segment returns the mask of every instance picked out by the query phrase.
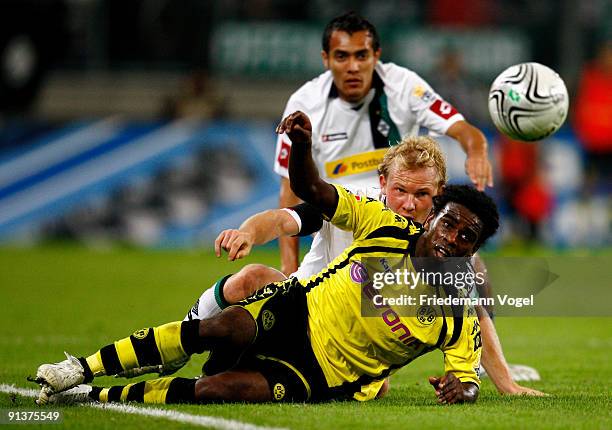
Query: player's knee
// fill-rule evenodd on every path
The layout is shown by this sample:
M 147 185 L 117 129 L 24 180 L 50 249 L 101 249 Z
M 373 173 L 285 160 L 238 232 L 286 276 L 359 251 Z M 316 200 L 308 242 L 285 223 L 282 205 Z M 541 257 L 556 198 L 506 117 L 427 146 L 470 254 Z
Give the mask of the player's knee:
M 205 403 L 212 402 L 231 401 L 232 389 L 217 376 L 201 377 L 196 383 L 195 388 L 195 398 L 197 402 Z
M 233 372 L 225 372 L 217 375 L 200 378 L 195 385 L 195 391 L 196 401 L 203 403 L 230 401 L 265 402 L 271 400 L 270 391 L 264 378 L 258 375 L 245 373 L 237 374 Z
M 285 278 L 283 274 L 277 270 L 261 264 L 249 264 L 231 277 L 223 288 L 223 294 L 226 301 L 233 304 L 251 295 L 263 286 L 269 283 L 283 280 Z
M 250 345 L 256 333 L 256 323 L 248 311 L 240 307 L 231 307 L 226 309 L 220 314 L 212 318 L 199 321 L 199 334 L 200 338 L 215 339 L 215 343 L 219 343 L 236 347 L 246 346 Z

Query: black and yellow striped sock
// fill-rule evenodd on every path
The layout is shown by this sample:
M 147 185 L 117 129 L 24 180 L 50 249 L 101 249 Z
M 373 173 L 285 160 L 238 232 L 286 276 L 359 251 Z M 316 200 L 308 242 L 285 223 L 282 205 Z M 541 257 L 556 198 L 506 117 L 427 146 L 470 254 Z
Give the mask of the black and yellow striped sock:
M 93 399 L 104 403 L 113 402 L 128 402 L 130 401 L 154 404 L 187 403 L 195 403 L 195 385 L 197 380 L 193 379 L 174 377 L 168 377 L 139 382 L 122 386 L 114 386 L 110 388 L 93 387 L 89 395 Z
M 158 365 L 172 362 L 186 358 L 195 353 L 200 353 L 207 349 L 205 341 L 199 338 L 199 320 L 169 323 L 158 327 L 142 329 L 128 337 L 115 342 L 102 348 L 91 356 L 80 360 L 84 365 L 86 375 L 98 376 L 107 375 L 114 375 L 130 369 L 147 366 Z

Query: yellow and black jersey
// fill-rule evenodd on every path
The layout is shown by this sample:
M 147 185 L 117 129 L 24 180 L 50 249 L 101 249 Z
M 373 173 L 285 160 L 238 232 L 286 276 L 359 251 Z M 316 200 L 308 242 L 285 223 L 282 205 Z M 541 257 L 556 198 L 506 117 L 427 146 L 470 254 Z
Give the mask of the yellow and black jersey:
M 380 259 L 398 257 L 408 268 L 418 238 L 422 233 L 421 226 L 393 212 L 378 200 L 355 196 L 341 186 L 335 186 L 339 197 L 338 204 L 331 222 L 339 228 L 353 231 L 354 242 L 321 273 L 299 281 L 307 290 L 308 328 L 313 350 L 330 388 L 336 388 L 355 393 L 353 397 L 359 400 L 368 400 L 374 398 L 384 378 L 421 355 L 438 348 L 444 352 L 445 371 L 454 373 L 461 381 L 479 384 L 478 373 L 480 357 L 480 329 L 473 309 L 464 309 L 461 315 L 442 309 L 424 309 L 429 317 L 403 316 L 392 307 L 379 309 L 378 316 L 363 316 L 362 301 L 365 275 L 362 260 L 367 257 Z

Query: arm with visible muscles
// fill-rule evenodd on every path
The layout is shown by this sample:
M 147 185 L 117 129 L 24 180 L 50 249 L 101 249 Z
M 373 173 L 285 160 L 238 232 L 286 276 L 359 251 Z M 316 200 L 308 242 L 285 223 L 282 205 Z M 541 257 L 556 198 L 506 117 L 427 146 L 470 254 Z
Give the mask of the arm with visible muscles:
M 311 235 L 321 229 L 323 221 L 321 213 L 310 204 L 303 203 L 290 208 L 266 210 L 250 217 L 237 229 L 229 229 L 221 232 L 215 242 L 215 250 L 217 257 L 221 257 L 221 250 L 228 251 L 228 260 L 232 261 L 243 258 L 249 254 L 253 246 L 264 244 L 272 240 L 283 237 Z
M 502 394 L 544 396 L 546 394 L 537 390 L 522 386 L 518 384 L 513 380 L 507 363 L 504 356 L 500 341 L 497 334 L 496 329 L 490 316 L 492 309 L 488 309 L 478 306 L 476 308 L 478 315 L 480 326 L 482 342 L 482 348 L 481 363 L 484 368 L 497 389 Z M 492 297 L 490 282 L 487 273 L 486 267 L 482 259 L 476 254 L 474 260 L 474 268 L 477 273 L 484 273 L 485 284 L 479 287 L 479 292 L 480 296 Z
M 467 155 L 465 167 L 466 172 L 478 190 L 483 191 L 486 186 L 493 187 L 493 181 L 492 169 L 487 152 L 487 140 L 483 133 L 477 128 L 467 122 L 463 120 L 455 123 L 448 128 L 446 134 L 458 141 Z
M 254 245 L 259 245 L 264 244 L 281 236 L 288 235 L 296 235 L 299 231 L 299 225 L 291 214 L 285 210 L 281 209 L 262 211 L 248 218 L 238 229 L 230 229 L 222 231 L 215 241 L 215 250 L 217 257 L 221 257 L 221 250 L 228 251 L 228 260 L 233 261 L 244 257 L 248 255 Z
M 519 385 L 513 380 L 507 363 L 505 359 L 501 345 L 492 321 L 488 314 L 484 309 L 480 308 L 479 312 L 479 318 L 483 348 L 482 352 L 481 363 L 486 370 L 489 377 L 501 394 L 518 395 L 545 396 L 548 395 L 537 390 Z
M 311 144 L 312 126 L 307 115 L 299 111 L 286 117 L 276 129 L 277 133 L 287 133 L 293 143 L 289 164 L 289 171 L 291 187 L 296 196 L 318 208 L 327 218 L 332 218 L 338 203 L 338 197 L 335 187 L 321 179 L 317 168 L 312 157 Z

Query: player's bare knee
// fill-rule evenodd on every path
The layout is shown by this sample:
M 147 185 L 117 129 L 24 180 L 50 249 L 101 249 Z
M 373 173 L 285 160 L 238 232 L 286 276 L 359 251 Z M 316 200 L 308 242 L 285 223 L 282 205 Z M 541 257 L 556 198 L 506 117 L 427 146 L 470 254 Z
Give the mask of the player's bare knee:
M 269 283 L 283 280 L 285 278 L 283 274 L 277 270 L 261 264 L 248 264 L 230 278 L 224 287 L 223 292 L 225 300 L 231 303 L 235 303 L 251 295 L 263 286 Z
M 195 391 L 196 401 L 204 403 L 228 401 L 266 402 L 271 400 L 271 396 L 269 388 L 264 378 L 251 372 L 236 372 L 230 371 L 215 375 L 201 378 L 196 382 Z
M 214 376 L 201 377 L 195 384 L 195 398 L 197 402 L 205 403 L 212 402 L 228 401 L 232 400 L 231 395 L 232 397 L 231 389 L 216 375 Z
M 231 307 L 226 309 L 220 314 L 212 318 L 201 320 L 199 326 L 199 335 L 203 338 L 218 339 L 219 341 L 235 347 L 246 346 L 250 345 L 256 333 L 256 323 L 248 311 L 240 307 Z

